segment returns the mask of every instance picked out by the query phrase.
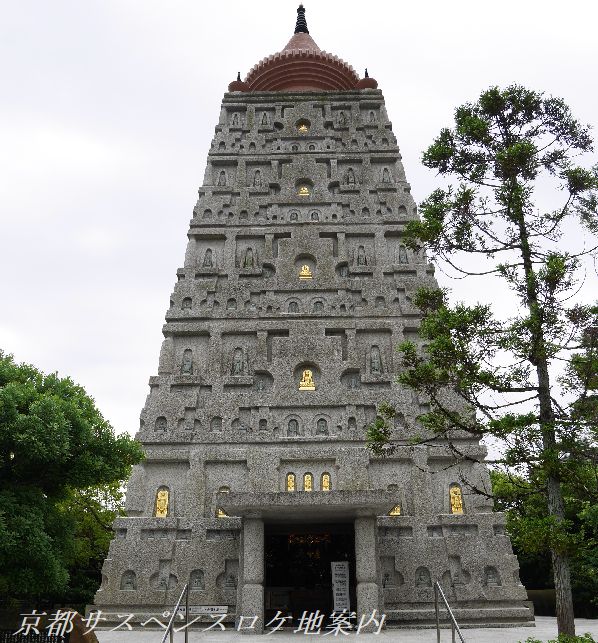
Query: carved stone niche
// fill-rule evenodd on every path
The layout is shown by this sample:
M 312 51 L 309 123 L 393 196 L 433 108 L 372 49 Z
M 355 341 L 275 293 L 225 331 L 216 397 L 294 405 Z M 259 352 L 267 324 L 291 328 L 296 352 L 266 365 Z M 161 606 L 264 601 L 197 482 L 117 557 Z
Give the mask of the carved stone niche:
M 248 163 L 246 169 L 247 185 L 249 188 L 250 192 L 268 192 L 269 188 L 270 179 L 269 175 L 270 167 L 264 164 L 258 164 Z
M 221 236 L 210 237 L 204 236 L 195 238 L 195 271 L 196 275 L 212 275 L 219 272 L 224 267 L 224 248 L 225 238 Z
M 236 242 L 235 264 L 239 271 L 240 276 L 260 276 L 262 273 L 262 265 L 265 247 L 265 241 L 263 236 L 237 236 Z
M 236 162 L 230 162 L 221 161 L 217 162 L 214 162 L 211 169 L 212 175 L 212 184 L 216 191 L 230 191 L 236 185 L 237 177 L 237 167 Z
M 376 262 L 375 258 L 374 235 L 348 235 L 346 236 L 347 257 L 350 274 L 363 274 L 372 273 Z
M 259 393 L 266 393 L 271 391 L 273 387 L 274 379 L 272 375 L 267 371 L 256 370 L 254 374 L 253 381 L 253 386 L 255 391 Z
M 362 362 L 361 378 L 362 383 L 371 384 L 390 381 L 393 370 L 392 363 L 392 336 L 390 330 L 381 330 L 366 330 L 357 332 L 357 345 L 358 353 Z
M 257 337 L 254 333 L 248 334 L 226 334 L 222 336 L 222 358 L 223 362 L 222 367 L 222 371 L 224 375 L 224 386 L 250 386 L 254 384 L 253 375 L 253 366 L 256 360 Z
M 217 576 L 216 585 L 222 598 L 227 601 L 228 604 L 235 604 L 237 591 L 239 567 L 239 561 L 236 559 L 225 559 L 225 568 L 223 572 Z
M 349 369 L 344 372 L 341 376 L 341 382 L 344 387 L 352 390 L 356 390 L 361 388 L 361 380 L 360 371 L 357 369 Z

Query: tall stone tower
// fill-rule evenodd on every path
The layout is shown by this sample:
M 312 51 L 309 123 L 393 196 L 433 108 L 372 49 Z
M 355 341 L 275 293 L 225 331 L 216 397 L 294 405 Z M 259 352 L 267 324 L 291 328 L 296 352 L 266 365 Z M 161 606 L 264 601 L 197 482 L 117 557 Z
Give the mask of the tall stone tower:
M 359 615 L 384 611 L 389 622 L 424 624 L 433 621 L 433 582 L 440 580 L 462 622 L 523 623 L 531 618 L 502 515 L 493 513 L 490 499 L 468 493 L 464 479 L 490 489 L 482 445 L 465 438 L 461 448 L 473 459 L 457 465 L 443 445 L 411 447 L 419 415 L 427 409 L 426 402 L 395 383 L 399 367 L 395 348 L 405 337 L 417 341 L 419 315 L 410 298 L 418 286 L 435 286 L 432 266 L 402 243 L 403 227 L 418 215 L 382 96 L 374 78 L 360 78 L 346 62 L 321 50 L 310 36 L 301 6 L 295 32 L 285 49 L 259 62 L 243 80 L 233 81 L 225 95 L 190 227 L 187 252 L 168 309 L 157 376 L 153 375 L 137 438 L 144 444 L 148 459 L 134 470 L 127 492 L 127 517 L 118 519 L 95 605 L 105 611 L 156 613 L 174 605 L 185 583 L 189 584 L 191 606 L 226 606 L 231 620 L 240 615 L 259 617 L 255 632 L 277 611 L 297 617 L 305 610 L 333 611 L 331 562 L 345 562 L 349 569 L 348 597 L 337 601 Z M 395 438 L 403 445 L 390 457 L 374 458 L 364 446 L 365 429 L 383 400 L 397 407 Z

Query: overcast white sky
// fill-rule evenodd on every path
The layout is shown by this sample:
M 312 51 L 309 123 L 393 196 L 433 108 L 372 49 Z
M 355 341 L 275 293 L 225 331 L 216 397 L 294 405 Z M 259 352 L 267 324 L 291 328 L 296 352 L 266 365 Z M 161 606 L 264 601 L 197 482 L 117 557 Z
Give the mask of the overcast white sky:
M 0 347 L 44 370 L 71 376 L 88 390 L 117 431 L 136 432 L 149 376 L 156 373 L 162 326 L 177 268 L 183 264 L 186 234 L 223 94 L 238 70 L 244 75 L 261 58 L 281 49 L 292 35 L 298 0 L 204 2 L 197 0 L 0 0 Z M 443 126 L 450 125 L 453 107 L 476 98 L 487 86 L 518 83 L 565 98 L 580 121 L 598 123 L 597 43 L 598 5 L 594 0 L 561 2 L 543 0 L 374 2 L 306 0 L 309 32 L 321 47 L 347 60 L 361 75 L 366 65 L 383 90 L 414 196 L 419 203 L 438 184 L 434 174 L 420 165 L 421 153 Z M 467 298 L 486 300 L 493 295 L 482 282 L 468 286 Z

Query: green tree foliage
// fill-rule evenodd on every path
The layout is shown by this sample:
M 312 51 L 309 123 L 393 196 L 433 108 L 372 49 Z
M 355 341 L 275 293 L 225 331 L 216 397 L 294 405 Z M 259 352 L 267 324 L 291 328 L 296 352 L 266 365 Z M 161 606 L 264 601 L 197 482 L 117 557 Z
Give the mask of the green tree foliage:
M 569 556 L 574 543 L 564 511 L 562 483 L 583 484 L 588 467 L 595 473 L 597 460 L 596 369 L 595 330 L 598 325 L 598 304 L 580 303 L 577 293 L 585 257 L 596 256 L 596 246 L 572 248 L 571 238 L 578 242 L 598 232 L 598 166 L 588 170 L 575 164 L 577 155 L 593 151 L 589 129 L 574 119 L 563 101 L 517 86 L 490 89 L 475 102 L 456 109 L 453 129 L 444 129 L 423 155 L 424 164 L 457 181 L 456 185 L 434 191 L 420 207 L 421 220 L 408 223 L 405 241 L 413 248 L 425 247 L 431 255 L 466 279 L 490 275 L 503 281 L 512 293 L 512 318 L 488 305 L 449 304 L 447 292 L 421 288 L 414 301 L 423 313 L 420 331 L 421 344 L 406 342 L 400 346 L 404 368 L 400 382 L 431 398 L 431 411 L 420 418 L 424 430 L 451 446 L 458 458 L 467 458 L 453 438 L 461 432 L 476 438 L 488 436 L 504 445 L 503 457 L 497 463 L 527 479 L 545 503 L 548 528 L 540 534 L 550 551 L 556 592 L 559 633 L 574 635 Z M 544 189 L 552 186 L 552 207 L 545 213 L 535 198 L 539 184 Z M 393 446 L 380 441 L 381 429 L 371 440 L 379 451 Z M 564 366 L 565 373 L 561 382 L 557 380 L 554 364 Z M 474 271 L 472 257 L 484 260 L 483 268 Z M 595 476 L 590 491 L 597 498 Z
M 0 561 L 0 596 L 7 598 L 29 598 L 54 597 L 69 586 L 69 567 L 78 561 L 92 559 L 92 554 L 84 548 L 105 547 L 109 537 L 108 532 L 101 542 L 95 537 L 87 540 L 82 537 L 94 511 L 101 517 L 106 517 L 100 508 L 102 492 L 118 498 L 113 489 L 130 475 L 131 467 L 143 459 L 142 447 L 127 435 L 115 436 L 113 429 L 103 418 L 91 398 L 68 378 L 60 378 L 55 374 L 45 375 L 30 365 L 15 363 L 12 357 L 0 351 Z
M 541 589 L 552 587 L 549 553 L 549 545 L 552 541 L 553 519 L 548 515 L 546 501 L 536 490 L 542 485 L 539 481 L 532 481 L 500 471 L 491 471 L 496 510 L 506 511 L 508 532 L 519 561 L 522 581 L 530 588 Z M 587 467 L 585 473 L 571 484 L 564 481 L 562 486 L 564 507 L 572 572 L 572 588 L 577 612 L 586 617 L 598 617 L 598 508 L 594 493 L 584 493 L 583 487 L 590 489 L 596 484 L 594 468 Z

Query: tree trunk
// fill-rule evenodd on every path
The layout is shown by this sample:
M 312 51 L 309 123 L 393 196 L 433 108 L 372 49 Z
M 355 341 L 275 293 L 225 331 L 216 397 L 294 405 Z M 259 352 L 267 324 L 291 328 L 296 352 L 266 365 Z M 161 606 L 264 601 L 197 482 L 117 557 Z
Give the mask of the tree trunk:
M 544 313 L 538 300 L 537 281 L 532 262 L 528 231 L 526 225 L 524 211 L 520 210 L 518 219 L 522 256 L 526 281 L 527 306 L 530 314 L 532 341 L 531 363 L 535 366 L 538 380 L 539 422 L 543 445 L 543 453 L 547 476 L 547 506 L 549 515 L 555 517 L 559 523 L 564 520 L 564 507 L 561 484 L 559 476 L 559 458 L 555 425 L 555 416 L 552 404 L 550 378 L 544 333 Z M 558 634 L 566 634 L 575 637 L 575 625 L 569 559 L 567 554 L 551 547 L 551 555 L 556 597 L 556 610 Z

